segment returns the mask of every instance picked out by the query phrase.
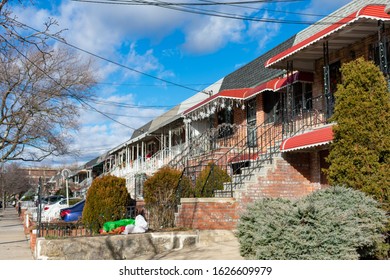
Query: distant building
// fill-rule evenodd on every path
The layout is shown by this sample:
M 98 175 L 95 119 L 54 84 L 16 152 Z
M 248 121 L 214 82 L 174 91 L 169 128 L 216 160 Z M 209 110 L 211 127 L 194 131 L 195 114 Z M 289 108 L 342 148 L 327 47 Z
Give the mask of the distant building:
M 55 192 L 58 186 L 53 181 L 53 177 L 54 177 L 61 171 L 59 168 L 43 167 L 30 167 L 26 168 L 22 168 L 20 169 L 24 170 L 29 178 L 29 183 L 34 187 L 38 187 L 39 182 L 39 178 L 41 178 L 43 183 L 42 194 L 46 193 Z

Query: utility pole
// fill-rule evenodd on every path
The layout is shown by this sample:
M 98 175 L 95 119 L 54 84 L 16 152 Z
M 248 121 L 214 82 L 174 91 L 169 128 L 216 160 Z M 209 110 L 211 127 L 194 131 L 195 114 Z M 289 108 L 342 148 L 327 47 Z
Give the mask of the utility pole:
M 38 190 L 38 201 L 37 218 L 37 237 L 40 237 L 41 217 L 42 208 L 41 201 L 41 197 L 42 181 L 42 177 L 39 177 Z
M 69 193 L 68 178 L 70 174 L 70 170 L 66 169 L 63 169 L 61 173 L 63 177 L 65 180 L 66 188 L 66 192 L 67 204 L 69 207 Z
M 6 204 L 5 199 L 6 194 L 5 190 L 5 186 L 4 173 L 4 162 L 1 162 L 1 168 L 0 166 L 1 170 L 0 172 L 1 188 L 1 192 L 2 198 L 1 196 L 2 204 L 2 209 L 4 210 L 6 207 L 5 202 Z

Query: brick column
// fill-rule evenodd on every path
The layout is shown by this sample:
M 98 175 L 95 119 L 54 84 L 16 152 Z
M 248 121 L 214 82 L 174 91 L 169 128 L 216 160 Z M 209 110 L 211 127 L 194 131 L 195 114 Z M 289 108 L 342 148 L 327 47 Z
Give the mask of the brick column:
M 320 183 L 321 178 L 321 174 L 320 157 L 318 151 L 314 151 L 310 153 L 310 181 L 313 183 Z

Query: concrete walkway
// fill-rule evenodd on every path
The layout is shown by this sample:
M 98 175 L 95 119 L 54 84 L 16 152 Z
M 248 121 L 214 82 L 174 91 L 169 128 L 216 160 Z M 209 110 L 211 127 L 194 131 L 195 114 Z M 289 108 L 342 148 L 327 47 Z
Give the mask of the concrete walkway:
M 3 209 L 0 209 L 0 260 L 34 260 L 31 250 L 28 238 L 24 233 L 23 225 L 21 221 L 15 208 L 11 206 L 7 208 L 3 211 Z
M 213 242 L 206 244 L 201 244 L 193 248 L 188 248 L 179 250 L 175 250 L 162 254 L 157 255 L 152 258 L 154 260 L 244 260 L 239 251 L 239 244 L 237 240 L 226 240 L 228 241 Z

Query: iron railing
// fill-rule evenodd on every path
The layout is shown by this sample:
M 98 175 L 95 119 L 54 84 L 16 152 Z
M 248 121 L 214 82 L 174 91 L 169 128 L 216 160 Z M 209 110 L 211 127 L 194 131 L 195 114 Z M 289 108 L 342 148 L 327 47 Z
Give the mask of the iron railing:
M 255 171 L 260 169 L 267 163 L 271 163 L 274 155 L 280 153 L 280 146 L 283 140 L 306 131 L 307 130 L 326 123 L 326 118 L 317 111 L 315 110 L 307 110 L 305 111 L 301 110 L 300 114 L 295 115 L 291 122 L 287 123 L 282 123 L 279 125 L 273 125 L 264 130 L 263 134 L 259 138 L 260 144 L 258 149 L 251 153 L 251 149 L 245 149 L 249 151 L 249 165 L 246 166 L 241 164 L 238 168 L 242 171 L 238 174 L 234 174 L 232 183 L 227 185 L 228 189 L 219 193 L 223 196 L 223 192 L 233 195 L 233 191 L 239 188 L 254 175 Z M 239 157 L 246 151 L 244 150 L 237 156 Z
M 227 124 L 223 123 L 214 128 L 211 128 L 189 140 L 182 151 L 174 157 L 172 159 L 168 164 L 171 167 L 177 169 L 182 169 L 188 165 L 188 160 L 194 157 L 200 156 L 208 153 L 214 150 L 219 147 L 225 147 L 235 145 L 240 139 L 240 135 L 243 127 L 233 124 Z
M 216 166 L 223 170 L 231 176 L 232 182 L 225 184 L 224 190 L 219 190 L 215 189 L 215 193 L 218 192 L 218 196 L 233 196 L 233 191 L 243 184 L 249 177 L 253 176 L 254 171 L 260 168 L 267 162 L 272 161 L 273 155 L 280 152 L 280 145 L 284 139 L 288 138 L 312 128 L 325 124 L 327 120 L 326 116 L 317 110 L 307 109 L 298 106 L 289 112 L 290 116 L 286 119 L 286 112 L 282 112 L 271 117 L 247 133 L 226 151 L 221 155 L 217 154 L 218 146 L 203 157 L 198 156 L 187 159 L 187 164 L 183 169 L 183 175 L 189 177 L 195 186 L 199 174 L 207 167 L 209 162 L 213 162 L 213 166 Z M 208 181 L 213 180 L 213 171 L 216 168 L 211 168 L 207 177 L 204 183 L 203 190 Z M 319 97 L 312 101 L 317 101 L 323 97 Z
M 67 222 L 60 220 L 55 221 L 47 222 L 42 222 L 37 225 L 37 233 L 38 237 L 53 238 L 60 238 L 81 237 L 94 236 L 99 234 L 96 230 L 98 223 L 93 223 L 85 224 L 80 220 L 73 222 Z M 150 219 L 149 218 L 150 212 L 143 206 L 128 206 L 120 219 L 133 219 L 139 214 L 143 215 L 146 220 Z

